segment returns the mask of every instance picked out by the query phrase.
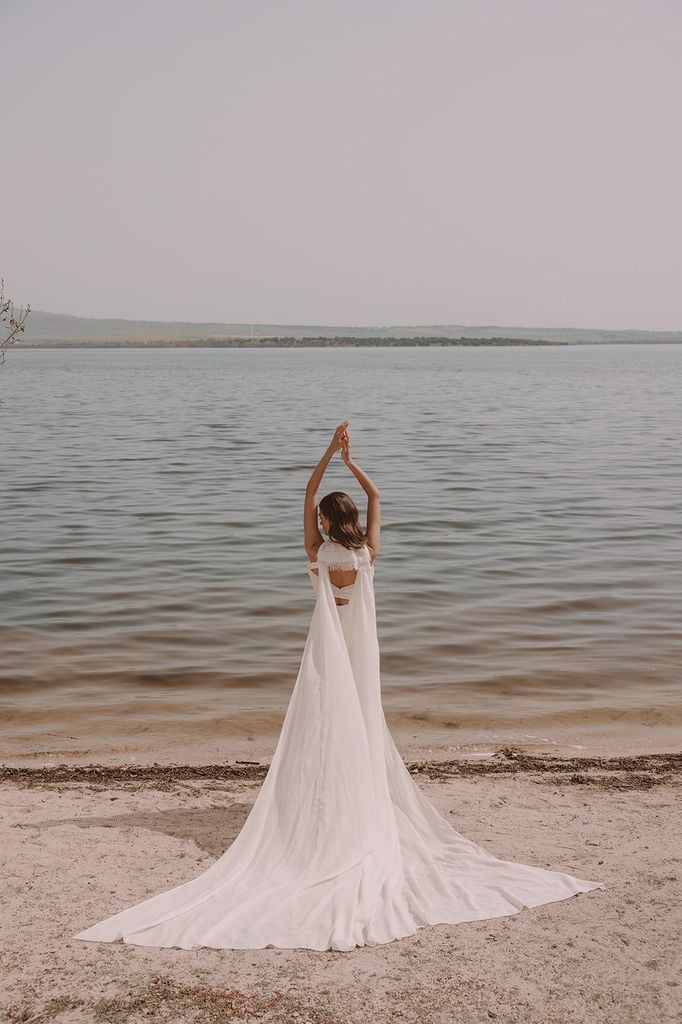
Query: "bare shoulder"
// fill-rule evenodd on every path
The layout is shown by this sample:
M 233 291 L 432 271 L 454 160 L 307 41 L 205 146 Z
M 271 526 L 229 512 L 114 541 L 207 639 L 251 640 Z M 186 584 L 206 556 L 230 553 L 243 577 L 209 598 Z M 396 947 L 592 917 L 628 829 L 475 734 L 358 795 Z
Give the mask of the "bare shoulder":
M 322 538 L 320 538 L 319 541 L 316 541 L 311 544 L 305 546 L 306 553 L 310 562 L 315 562 L 317 558 L 318 551 L 324 542 Z
M 379 548 L 366 543 L 366 546 L 368 550 L 370 555 L 370 559 L 371 563 L 374 563 L 379 553 Z

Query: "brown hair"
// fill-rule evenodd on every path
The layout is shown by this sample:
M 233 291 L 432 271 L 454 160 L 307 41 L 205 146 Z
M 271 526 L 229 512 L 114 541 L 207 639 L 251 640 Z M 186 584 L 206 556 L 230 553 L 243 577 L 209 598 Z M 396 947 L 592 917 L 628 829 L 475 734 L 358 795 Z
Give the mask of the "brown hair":
M 362 529 L 359 522 L 359 513 L 357 507 L 349 495 L 343 492 L 335 491 L 324 496 L 319 503 L 319 509 L 329 521 L 329 539 L 338 543 L 347 548 L 356 549 L 363 547 L 366 541 L 366 534 Z

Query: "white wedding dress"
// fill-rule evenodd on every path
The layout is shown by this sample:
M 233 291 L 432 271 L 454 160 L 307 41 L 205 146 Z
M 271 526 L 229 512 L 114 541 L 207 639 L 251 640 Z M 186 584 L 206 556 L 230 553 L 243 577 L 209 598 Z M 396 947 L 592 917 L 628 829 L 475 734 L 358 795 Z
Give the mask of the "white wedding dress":
M 406 937 L 425 925 L 450 924 L 504 916 L 606 886 L 565 873 L 501 860 L 458 833 L 424 796 L 408 772 L 388 730 L 381 703 L 379 658 L 373 586 L 374 569 L 367 547 L 353 551 L 327 539 L 319 549 L 318 562 L 308 566 L 316 601 L 299 671 L 269 770 L 244 826 L 227 851 L 198 877 L 105 919 L 74 936 L 78 939 L 161 947 L 261 948 L 266 947 L 346 950 Z M 330 568 L 358 569 L 352 588 L 335 589 L 329 577 Z M 346 605 L 336 605 L 335 594 L 348 598 Z

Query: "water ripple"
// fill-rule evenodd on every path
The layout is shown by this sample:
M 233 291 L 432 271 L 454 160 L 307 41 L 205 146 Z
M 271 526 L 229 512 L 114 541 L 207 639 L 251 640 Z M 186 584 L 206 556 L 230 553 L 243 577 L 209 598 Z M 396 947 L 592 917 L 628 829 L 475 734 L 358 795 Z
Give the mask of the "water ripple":
M 171 688 L 291 687 L 313 607 L 300 528 L 304 486 L 337 421 L 350 418 L 354 453 L 382 490 L 383 540 L 375 578 L 384 683 L 421 696 L 425 687 L 448 686 L 455 702 L 468 692 L 508 700 L 504 687 L 571 709 L 580 699 L 627 705 L 679 700 L 682 658 L 682 457 L 679 442 L 679 409 L 682 405 L 682 349 L 671 346 L 593 346 L 541 349 L 129 350 L 17 350 L 2 369 L 0 416 L 3 434 L 0 687 L 8 694 L 61 686 L 82 692 Z M 360 502 L 362 492 L 337 458 L 321 490 L 346 489 Z

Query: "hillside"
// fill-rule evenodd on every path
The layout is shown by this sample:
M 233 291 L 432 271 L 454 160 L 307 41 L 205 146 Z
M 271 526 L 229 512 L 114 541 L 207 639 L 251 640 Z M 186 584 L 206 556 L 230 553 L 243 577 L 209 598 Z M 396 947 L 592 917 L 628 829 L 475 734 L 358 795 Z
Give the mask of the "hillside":
M 650 343 L 682 343 L 682 332 L 613 331 L 572 328 L 530 328 L 495 325 L 476 326 L 448 325 L 338 327 L 326 325 L 301 325 L 173 322 L 88 318 L 35 310 L 30 313 L 21 344 L 71 343 L 80 345 L 95 344 L 178 344 L 204 341 L 219 344 L 221 340 L 253 342 L 266 338 L 272 343 L 281 338 L 284 345 L 309 340 L 321 344 L 326 339 L 347 344 L 380 344 L 382 339 L 413 344 L 435 344 L 440 339 L 473 343 L 537 342 L 567 344 Z

